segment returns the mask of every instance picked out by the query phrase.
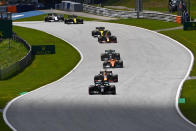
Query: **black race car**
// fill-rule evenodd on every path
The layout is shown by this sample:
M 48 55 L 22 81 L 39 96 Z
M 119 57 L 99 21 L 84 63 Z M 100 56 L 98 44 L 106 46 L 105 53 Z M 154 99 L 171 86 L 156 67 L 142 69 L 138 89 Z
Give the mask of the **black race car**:
M 97 82 L 105 82 L 103 81 L 112 82 L 118 82 L 118 76 L 116 73 L 115 75 L 111 72 L 113 71 L 100 71 L 100 74 L 94 76 L 94 80 L 95 84 Z
M 83 19 L 77 18 L 77 16 L 73 15 L 68 15 L 68 19 L 67 17 L 64 21 L 65 24 L 83 24 Z
M 117 37 L 115 36 L 99 36 L 98 38 L 98 42 L 101 43 L 117 43 Z
M 116 89 L 115 85 L 111 85 L 107 82 L 96 82 L 94 85 L 90 85 L 89 88 L 89 95 L 98 94 L 103 94 L 101 95 L 106 94 L 110 94 L 115 95 L 116 93 Z
M 120 54 L 115 52 L 115 50 L 110 50 L 112 49 L 109 50 L 105 50 L 105 53 L 102 53 L 101 56 L 101 61 L 105 61 L 111 59 L 121 60 L 120 59 Z
M 55 22 L 64 21 L 64 15 L 60 15 L 55 13 L 49 13 L 48 16 L 46 16 L 44 20 L 46 21 L 44 22 Z
M 104 61 L 103 66 L 103 68 L 123 68 L 123 61 L 122 60 L 110 59 L 111 60 Z
M 111 32 L 109 30 L 105 30 L 105 27 L 97 27 L 95 28 L 97 29 L 92 31 L 92 35 L 93 37 L 106 36 L 111 36 Z

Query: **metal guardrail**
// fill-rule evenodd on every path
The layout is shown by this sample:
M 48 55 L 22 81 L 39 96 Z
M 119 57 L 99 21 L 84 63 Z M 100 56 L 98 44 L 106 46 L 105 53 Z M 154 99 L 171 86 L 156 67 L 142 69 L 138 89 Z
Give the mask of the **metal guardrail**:
M 23 70 L 32 62 L 32 50 L 30 45 L 24 40 L 15 34 L 14 33 L 12 38 L 15 42 L 16 41 L 20 43 L 25 45 L 24 46 L 28 49 L 28 51 L 27 55 L 20 60 L 10 66 L 3 69 L 0 69 L 0 80 L 4 80 L 9 78 L 15 75 Z
M 83 4 L 83 11 L 88 13 L 104 16 L 112 17 L 127 18 L 137 18 L 137 12 L 135 11 L 126 11 L 116 10 L 105 8 L 93 6 L 85 4 Z M 176 22 L 176 15 L 169 14 L 157 12 L 142 11 L 144 12 L 139 12 L 139 14 L 140 18 L 153 19 L 159 20 L 166 21 Z

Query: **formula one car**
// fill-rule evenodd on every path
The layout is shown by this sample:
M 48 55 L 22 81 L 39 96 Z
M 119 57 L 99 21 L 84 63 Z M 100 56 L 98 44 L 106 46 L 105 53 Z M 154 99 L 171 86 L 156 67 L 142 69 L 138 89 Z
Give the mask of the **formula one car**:
M 68 19 L 67 17 L 64 21 L 65 24 L 83 24 L 83 19 L 77 18 L 77 16 L 73 15 L 68 15 Z
M 111 32 L 109 30 L 105 30 L 105 27 L 97 27 L 95 28 L 97 29 L 92 31 L 92 35 L 93 37 L 106 36 L 111 36 Z
M 111 60 L 104 61 L 103 66 L 103 68 L 123 68 L 123 61 L 122 60 L 110 59 Z
M 116 89 L 115 85 L 111 85 L 107 82 L 98 82 L 93 85 L 90 85 L 89 88 L 89 95 L 98 94 L 103 94 L 101 95 L 106 94 L 110 94 L 115 95 L 116 93 Z
M 98 42 L 101 43 L 117 43 L 117 37 L 115 36 L 99 36 L 98 38 Z
M 48 16 L 45 17 L 45 22 L 55 22 L 64 21 L 64 15 L 58 15 L 55 13 L 49 13 Z
M 105 50 L 105 53 L 102 53 L 101 56 L 101 61 L 105 61 L 111 59 L 121 60 L 120 59 L 120 54 L 115 52 L 115 50 L 110 50 L 112 49 L 109 50 Z
M 115 74 L 115 75 L 111 72 L 113 71 L 108 71 L 104 70 L 106 71 L 100 71 L 100 74 L 94 76 L 94 80 L 95 84 L 97 82 L 105 82 L 103 81 L 112 82 L 118 82 L 118 75 Z

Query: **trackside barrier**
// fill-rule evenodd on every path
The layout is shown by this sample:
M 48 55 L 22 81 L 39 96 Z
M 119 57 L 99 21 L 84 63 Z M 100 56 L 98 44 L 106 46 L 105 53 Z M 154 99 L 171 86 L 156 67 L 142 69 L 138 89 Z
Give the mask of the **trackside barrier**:
M 196 30 L 196 22 L 185 22 L 184 24 L 184 28 L 182 29 L 187 30 Z
M 18 61 L 14 64 L 6 68 L 2 69 L 0 69 L 0 80 L 4 80 L 9 78 L 15 75 L 20 72 L 29 65 L 32 61 L 32 53 L 31 46 L 24 40 L 15 34 L 13 34 L 13 38 L 12 38 L 13 40 L 18 42 L 24 45 L 28 50 L 28 51 L 27 55 L 20 60 Z
M 104 16 L 112 17 L 127 18 L 137 18 L 137 12 L 135 11 L 128 11 L 116 10 L 105 8 L 93 6 L 91 5 L 83 4 L 83 11 L 88 13 Z M 159 20 L 166 21 L 176 22 L 176 15 L 161 13 L 161 12 L 145 11 L 144 11 L 139 13 L 140 17 L 140 18 L 153 19 Z

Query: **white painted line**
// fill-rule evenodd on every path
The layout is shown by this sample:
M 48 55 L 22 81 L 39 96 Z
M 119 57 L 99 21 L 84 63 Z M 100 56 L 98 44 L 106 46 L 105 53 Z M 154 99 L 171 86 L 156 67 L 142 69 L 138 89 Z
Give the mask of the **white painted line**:
M 175 105 L 177 111 L 180 116 L 181 117 L 187 122 L 193 126 L 196 127 L 196 124 L 187 119 L 182 113 L 179 108 L 178 103 L 178 99 L 180 98 L 181 92 L 181 91 L 183 87 L 184 82 L 188 79 L 191 71 L 193 67 L 194 61 L 194 56 L 192 52 L 185 46 L 177 41 L 167 36 L 156 32 L 157 31 L 153 31 L 146 29 L 144 29 L 160 35 L 165 37 L 177 43 L 181 46 L 186 50 L 188 51 L 191 57 L 191 60 L 189 68 L 185 76 L 179 85 L 176 96 Z M 139 28 L 141 27 L 136 27 Z
M 12 18 L 15 18 L 25 16 L 23 15 L 16 15 L 12 16 Z
M 3 111 L 3 117 L 5 121 L 5 122 L 13 131 L 17 131 L 11 124 L 7 119 L 6 115 L 7 111 L 11 105 L 13 103 L 20 98 L 24 96 L 34 92 L 35 91 L 36 91 L 45 87 L 46 85 L 43 86 L 39 88 L 29 92 L 23 95 L 17 97 L 13 99 L 9 102 L 8 103 Z M 69 44 L 77 50 L 80 54 L 81 58 L 77 65 L 69 72 L 64 76 L 58 80 L 56 81 L 53 82 L 57 82 L 59 81 L 70 74 L 80 65 L 84 58 L 82 52 L 75 46 L 70 42 L 68 42 L 68 41 L 64 39 L 59 36 L 57 36 L 48 32 L 45 32 L 52 35 L 58 38 L 63 40 Z M 50 83 L 48 84 L 47 85 L 52 84 Z

